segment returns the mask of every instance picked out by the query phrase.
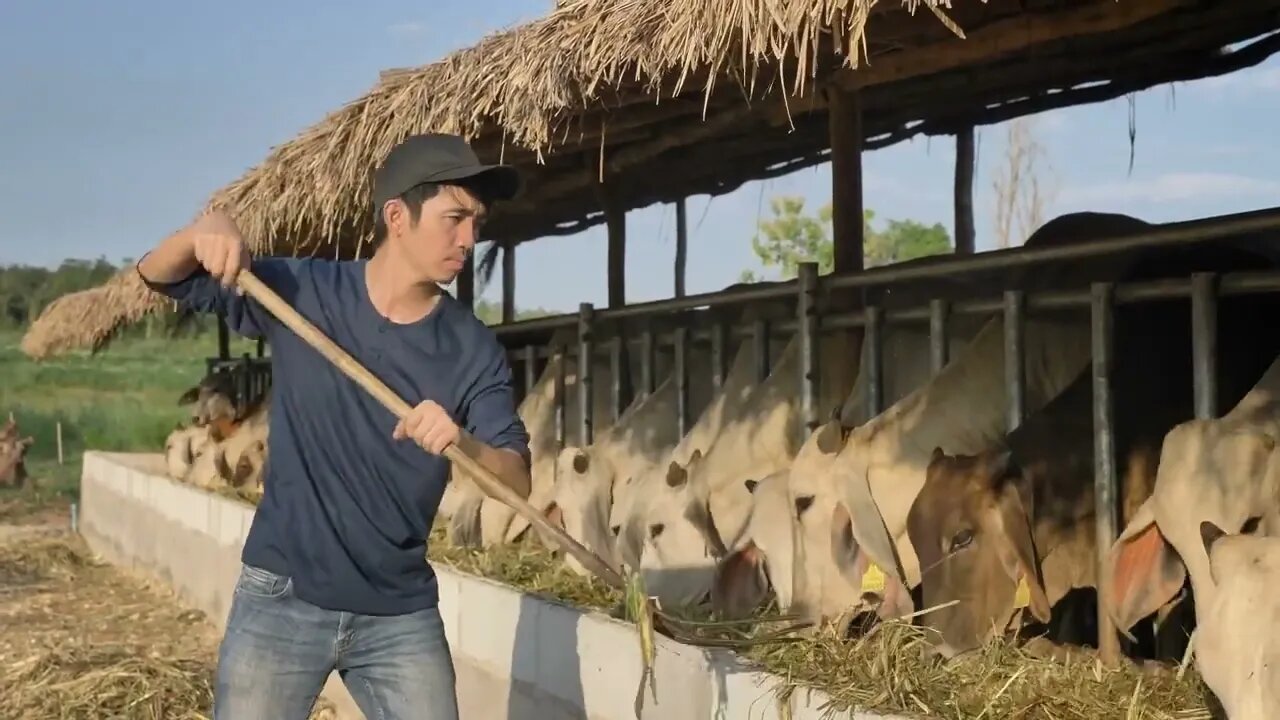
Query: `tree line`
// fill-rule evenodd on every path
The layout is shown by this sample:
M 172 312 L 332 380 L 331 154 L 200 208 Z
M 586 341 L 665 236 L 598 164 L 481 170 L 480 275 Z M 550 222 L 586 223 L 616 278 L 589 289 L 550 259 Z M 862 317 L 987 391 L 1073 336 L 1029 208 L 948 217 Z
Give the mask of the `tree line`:
M 58 297 L 101 285 L 123 269 L 135 263 L 129 258 L 115 265 L 104 257 L 93 260 L 73 258 L 65 260 L 55 268 L 17 264 L 0 265 L 0 329 L 23 331 Z M 170 337 L 188 337 L 216 332 L 213 316 L 178 311 L 166 308 L 123 332 L 123 336 L 151 337 L 159 334 Z M 476 301 L 474 311 L 483 322 L 493 325 L 501 322 L 501 303 L 481 299 Z M 541 308 L 517 309 L 517 320 L 556 314 Z

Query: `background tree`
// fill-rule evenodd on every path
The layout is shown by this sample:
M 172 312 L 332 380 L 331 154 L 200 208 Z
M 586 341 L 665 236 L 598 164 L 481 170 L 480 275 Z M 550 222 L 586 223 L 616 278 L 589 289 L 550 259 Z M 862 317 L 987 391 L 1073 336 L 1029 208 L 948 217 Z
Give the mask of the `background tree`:
M 757 233 L 752 239 L 752 249 L 765 268 L 776 268 L 782 280 L 795 278 L 800 262 L 817 261 L 820 274 L 832 272 L 834 263 L 834 249 L 831 233 L 831 203 L 821 206 L 814 216 L 804 212 L 804 199 L 796 196 L 779 196 L 770 200 L 773 217 L 759 222 Z M 867 268 L 953 251 L 952 239 L 944 226 L 938 223 L 929 226 L 914 220 L 888 220 L 883 229 L 875 229 L 875 212 L 868 208 L 864 212 L 864 257 Z M 764 278 L 747 269 L 741 275 L 742 282 L 757 282 Z
M 995 240 L 997 248 L 1005 248 L 1022 244 L 1030 233 L 1043 224 L 1046 209 L 1056 194 L 1056 186 L 1050 175 L 1047 152 L 1035 137 L 1032 117 L 1021 117 L 1008 123 L 1006 127 L 1005 151 L 993 185 L 995 196 Z

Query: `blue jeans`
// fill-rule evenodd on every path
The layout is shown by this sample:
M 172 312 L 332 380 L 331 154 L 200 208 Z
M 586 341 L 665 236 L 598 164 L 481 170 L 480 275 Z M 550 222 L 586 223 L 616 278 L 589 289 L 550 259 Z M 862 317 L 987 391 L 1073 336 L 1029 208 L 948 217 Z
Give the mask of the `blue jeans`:
M 305 720 L 330 673 L 336 668 L 348 690 L 368 720 L 458 720 L 454 671 L 440 613 L 435 608 L 398 616 L 370 616 L 326 610 L 295 597 L 292 579 L 244 564 L 235 589 L 225 634 L 220 646 L 214 700 L 214 720 Z

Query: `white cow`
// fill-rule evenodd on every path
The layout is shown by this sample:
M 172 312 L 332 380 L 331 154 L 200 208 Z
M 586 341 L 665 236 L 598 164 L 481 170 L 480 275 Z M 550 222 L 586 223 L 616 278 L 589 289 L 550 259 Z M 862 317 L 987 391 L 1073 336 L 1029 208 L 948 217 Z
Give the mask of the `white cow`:
M 1211 522 L 1201 522 L 1202 551 L 1208 558 L 1207 569 L 1219 591 L 1205 605 L 1195 638 L 1195 661 L 1199 673 L 1221 703 L 1229 720 L 1261 720 L 1274 717 L 1280 700 L 1280 644 L 1276 630 L 1280 625 L 1280 595 L 1275 591 L 1280 579 L 1280 538 L 1226 533 Z
M 177 480 L 183 479 L 196 458 L 211 441 L 211 434 L 209 426 L 179 424 L 167 437 L 165 443 L 165 458 L 166 470 L 170 478 Z
M 664 482 L 652 482 L 643 490 L 649 501 L 631 520 L 629 532 L 643 535 L 640 567 L 649 593 L 668 605 L 687 605 L 700 602 L 710 593 L 717 560 L 725 554 L 724 538 L 738 538 L 750 515 L 751 495 L 744 481 L 756 481 L 789 465 L 805 438 L 799 393 L 801 345 L 798 333 L 791 340 L 765 382 L 752 389 L 736 413 L 728 417 L 705 454 L 694 452 L 686 469 L 674 461 L 665 468 Z M 824 334 L 819 342 L 818 414 L 827 415 L 850 390 L 839 381 L 850 376 L 849 337 L 844 333 Z
M 453 467 L 451 478 L 437 513 L 448 521 L 450 543 L 459 546 L 489 546 L 513 540 L 528 528 L 527 522 L 501 501 L 488 497 L 459 469 Z M 558 448 L 555 430 L 555 384 L 562 358 L 551 356 L 535 384 L 527 393 L 517 409 L 528 433 L 532 464 L 530 502 L 536 506 L 551 497 L 554 480 L 554 464 Z M 577 329 L 564 329 L 553 334 L 550 346 L 565 346 L 565 433 L 571 437 L 579 423 L 578 384 L 576 366 Z M 610 396 L 612 370 L 607 360 L 593 357 L 592 370 L 593 420 L 597 429 L 607 429 L 612 423 Z
M 872 349 L 864 342 L 857 380 L 838 416 L 825 423 L 807 439 L 788 468 L 781 471 L 781 478 L 771 478 L 766 493 L 756 486 L 751 496 L 751 514 L 745 530 L 731 545 L 732 553 L 723 561 L 712 597 L 719 611 L 737 617 L 764 600 L 765 582 L 772 587 L 782 611 L 792 611 L 797 585 L 806 601 L 821 597 L 832 614 L 853 603 L 858 592 L 827 559 L 832 516 L 839 493 L 830 483 L 835 457 L 848 430 L 870 419 L 868 400 L 871 382 L 867 372 Z M 892 404 L 928 381 L 932 374 L 928 328 L 919 324 L 892 324 L 882 328 L 882 402 Z M 956 315 L 948 324 L 948 357 L 956 357 L 969 344 L 989 318 L 970 314 Z M 793 534 L 803 536 L 800 542 L 792 543 Z
M 190 429 L 175 431 L 167 444 L 166 458 L 171 472 L 186 465 L 180 481 L 205 489 L 244 486 L 250 494 L 258 494 L 261 489 L 261 474 L 265 461 L 269 428 L 270 390 L 239 420 L 218 422 L 208 426 L 197 426 L 207 431 L 203 435 Z M 191 458 L 190 463 L 184 462 L 187 457 Z
M 1199 624 L 1207 621 L 1217 591 L 1199 533 L 1203 521 L 1236 533 L 1253 519 L 1259 522 L 1257 532 L 1267 535 L 1280 534 L 1280 454 L 1275 451 L 1280 434 L 1280 357 L 1231 411 L 1219 419 L 1186 421 L 1171 430 L 1164 439 L 1153 493 L 1143 504 L 1112 547 L 1109 559 L 1112 579 L 1108 608 L 1119 629 L 1126 630 L 1176 597 L 1189 573 Z
M 621 478 L 615 490 L 610 517 L 610 527 L 616 543 L 618 556 L 627 567 L 638 568 L 645 535 L 644 528 L 647 523 L 648 504 L 666 483 L 671 462 L 685 468 L 696 454 L 705 453 L 726 424 L 741 416 L 748 405 L 756 382 L 756 353 L 753 343 L 740 343 L 722 384 L 696 422 L 681 439 L 668 458 L 669 463 L 659 463 L 643 474 Z M 745 309 L 737 319 L 740 325 L 760 319 L 774 321 L 790 313 L 789 303 L 761 303 Z M 769 341 L 766 345 L 768 367 L 773 368 L 782 354 L 775 350 L 777 344 Z
M 596 435 L 589 447 L 567 446 L 557 455 L 552 498 L 540 508 L 570 536 L 616 567 L 618 563 L 609 522 L 615 487 L 621 479 L 639 475 L 668 457 L 680 439 L 677 423 L 673 420 L 678 408 L 677 379 L 673 373 L 664 379 L 652 393 L 640 398 L 607 430 Z M 691 415 L 701 413 L 711 400 L 711 383 L 693 381 L 688 383 L 688 409 Z M 689 349 L 687 369 L 691 378 L 705 377 L 711 370 L 710 360 L 704 352 Z M 570 556 L 565 560 L 571 569 L 582 574 L 588 573 L 574 557 Z

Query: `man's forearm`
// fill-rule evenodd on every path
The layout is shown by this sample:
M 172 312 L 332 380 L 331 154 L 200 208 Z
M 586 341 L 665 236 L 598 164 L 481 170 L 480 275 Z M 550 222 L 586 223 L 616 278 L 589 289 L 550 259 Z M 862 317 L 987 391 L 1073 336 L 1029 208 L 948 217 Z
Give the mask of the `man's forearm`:
M 529 470 L 523 458 L 519 453 L 506 449 L 492 447 L 463 432 L 459 442 L 460 449 L 490 471 L 505 485 L 514 491 L 521 497 L 527 499 L 531 491 L 531 479 Z
M 177 282 L 191 275 L 199 266 L 192 239 L 191 226 L 188 226 L 169 236 L 145 256 L 137 265 L 138 272 L 148 281 L 163 284 Z

